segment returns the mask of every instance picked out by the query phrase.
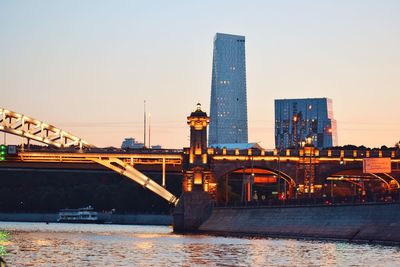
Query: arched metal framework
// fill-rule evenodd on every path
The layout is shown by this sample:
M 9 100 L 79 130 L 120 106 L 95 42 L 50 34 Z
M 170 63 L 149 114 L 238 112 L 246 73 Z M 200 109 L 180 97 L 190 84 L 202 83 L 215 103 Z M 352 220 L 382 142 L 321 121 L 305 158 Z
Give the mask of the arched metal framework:
M 0 109 L 0 131 L 11 134 L 30 139 L 60 148 L 69 147 L 78 147 L 82 148 L 87 147 L 94 147 L 87 142 L 79 138 L 56 127 L 18 113 L 1 108 Z M 123 175 L 136 182 L 168 201 L 170 203 L 176 205 L 179 199 L 176 197 L 167 190 L 139 171 L 127 163 L 115 157 L 94 157 L 79 158 L 95 162 Z M 57 161 L 60 161 L 63 157 L 60 155 L 55 155 L 55 157 L 49 157 L 50 162 L 53 158 Z
M 21 114 L 2 108 L 0 108 L 0 131 L 10 134 L 19 136 L 42 143 L 60 148 L 69 147 L 80 147 L 78 148 L 93 147 L 89 143 L 76 136 L 62 130 L 56 127 L 43 122 Z
M 172 194 L 163 187 L 130 165 L 117 158 L 88 158 L 88 159 L 106 167 L 125 176 L 138 183 L 144 187 L 155 193 L 166 200 L 170 203 L 176 205 L 178 200 L 179 199 Z
M 396 178 L 395 178 L 389 174 L 385 173 L 366 173 L 366 175 L 370 177 L 378 180 L 384 184 L 387 188 L 389 190 L 393 189 L 392 188 L 390 184 L 394 183 L 396 187 L 396 189 L 400 189 L 400 185 Z M 354 175 L 337 174 L 334 174 L 328 177 L 327 176 L 327 180 L 332 180 L 349 182 L 358 185 L 357 183 L 352 182 L 352 179 L 354 179 Z M 364 178 L 359 176 L 358 179 L 362 180 Z

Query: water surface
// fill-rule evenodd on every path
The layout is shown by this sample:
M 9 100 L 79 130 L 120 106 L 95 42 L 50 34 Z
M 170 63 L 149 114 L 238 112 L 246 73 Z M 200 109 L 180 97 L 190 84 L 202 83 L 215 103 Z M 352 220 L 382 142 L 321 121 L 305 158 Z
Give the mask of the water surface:
M 85 224 L 6 223 L 0 221 L 0 230 L 8 233 L 8 239 L 2 243 L 7 253 L 4 257 L 9 266 L 400 266 L 400 248 L 396 247 L 362 244 L 354 244 L 339 242 L 315 241 L 288 239 L 262 239 L 218 237 L 203 235 L 179 235 L 172 233 L 171 227 L 159 226 L 90 225 Z

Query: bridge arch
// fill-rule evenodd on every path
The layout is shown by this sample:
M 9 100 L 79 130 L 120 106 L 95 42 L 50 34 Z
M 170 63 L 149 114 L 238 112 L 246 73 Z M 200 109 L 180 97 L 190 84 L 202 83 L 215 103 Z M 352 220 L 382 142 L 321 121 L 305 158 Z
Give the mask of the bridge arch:
M 84 140 L 74 135 L 54 126 L 28 116 L 2 108 L 0 108 L 0 132 L 4 132 L 10 134 L 18 136 L 59 148 L 77 147 L 81 148 L 91 148 L 95 147 Z M 170 203 L 176 205 L 179 199 L 163 187 L 130 165 L 126 163 L 117 157 L 103 157 L 98 155 L 94 155 L 70 152 L 71 153 L 42 153 L 38 157 L 48 162 L 54 161 L 57 162 L 63 161 L 63 158 L 69 160 L 73 159 L 75 162 L 84 161 L 90 161 L 104 166 L 131 179 L 166 200 Z M 24 161 L 24 156 L 20 158 Z M 33 154 L 32 158 L 36 158 Z
M 228 174 L 236 172 L 237 174 L 239 171 L 248 170 L 254 170 L 252 171 L 263 170 L 268 171 L 269 173 L 277 176 L 286 182 L 289 186 L 296 187 L 296 183 L 294 179 L 286 173 L 282 171 L 271 168 L 270 168 L 263 166 L 253 166 L 251 167 L 245 166 L 237 168 L 224 173 L 223 176 Z
M 264 197 L 274 193 L 274 184 L 279 184 L 282 180 L 286 185 L 283 190 L 278 190 L 276 191 L 285 194 L 283 196 L 290 198 L 294 196 L 295 190 L 297 185 L 295 180 L 290 175 L 283 171 L 264 166 L 253 165 L 255 166 L 237 166 L 233 168 L 227 169 L 220 173 L 218 180 L 223 189 L 219 197 L 219 201 L 223 201 L 227 202 L 232 201 L 232 197 L 237 198 L 240 193 L 242 201 L 250 201 L 255 195 Z M 238 181 L 241 185 L 241 194 L 238 190 Z M 252 178 L 252 183 L 247 182 L 250 175 Z M 239 176 L 243 175 L 243 177 Z
M 356 168 L 358 169 L 347 169 L 336 172 L 329 175 L 325 177 L 326 182 L 327 181 L 347 182 L 346 183 L 355 185 L 364 189 L 366 184 L 369 184 L 369 188 L 374 188 L 375 192 L 377 192 L 377 189 L 391 191 L 400 189 L 400 185 L 398 180 L 390 174 L 384 173 L 363 173 L 362 169 Z M 378 187 L 376 183 L 384 187 Z

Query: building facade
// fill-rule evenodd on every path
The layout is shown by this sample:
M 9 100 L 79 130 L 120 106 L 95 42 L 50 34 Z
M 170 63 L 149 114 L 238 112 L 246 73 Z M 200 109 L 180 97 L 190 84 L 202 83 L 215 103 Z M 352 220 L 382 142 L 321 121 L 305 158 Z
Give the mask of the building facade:
M 212 76 L 210 110 L 209 145 L 225 143 L 248 143 L 247 109 L 246 80 L 245 47 L 245 37 L 236 35 L 217 33 L 214 39 L 213 57 Z
M 333 116 L 332 104 L 332 100 L 327 98 L 310 98 L 306 99 L 281 99 L 275 100 L 275 145 L 277 149 L 283 149 L 287 148 L 298 147 L 305 141 L 306 137 L 311 137 L 314 146 L 318 148 L 325 148 L 335 146 L 337 146 L 337 130 L 336 121 Z
M 141 143 L 135 140 L 136 139 L 131 137 L 129 138 L 125 138 L 125 139 L 122 143 L 121 148 L 124 149 L 143 149 L 144 147 L 144 143 Z

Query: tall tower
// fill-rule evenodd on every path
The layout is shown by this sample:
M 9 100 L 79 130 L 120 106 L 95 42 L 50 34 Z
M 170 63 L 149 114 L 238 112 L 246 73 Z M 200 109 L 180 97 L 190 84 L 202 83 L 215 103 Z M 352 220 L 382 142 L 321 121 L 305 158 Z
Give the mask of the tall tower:
M 197 109 L 187 117 L 187 123 L 190 127 L 190 146 L 189 151 L 185 150 L 185 160 L 183 186 L 183 192 L 189 192 L 195 190 L 207 192 L 214 195 L 216 188 L 216 184 L 212 172 L 210 171 L 208 150 L 207 145 L 207 130 L 210 120 L 206 113 L 201 110 L 201 105 L 197 103 Z
M 210 117 L 209 145 L 232 143 L 248 143 L 247 109 L 246 80 L 245 49 L 245 37 L 236 35 L 217 33 L 214 39 L 212 75 Z

